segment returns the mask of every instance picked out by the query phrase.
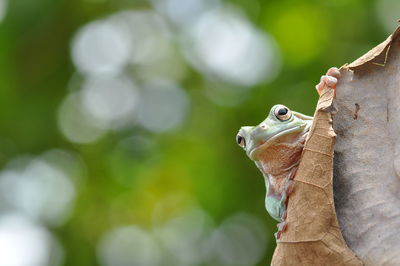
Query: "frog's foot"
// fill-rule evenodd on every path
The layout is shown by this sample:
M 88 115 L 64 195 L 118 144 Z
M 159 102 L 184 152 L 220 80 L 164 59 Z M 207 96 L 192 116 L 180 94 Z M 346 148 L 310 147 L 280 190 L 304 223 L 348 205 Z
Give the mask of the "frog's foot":
M 294 188 L 294 181 L 288 179 L 285 186 L 285 189 L 282 195 L 282 204 L 284 204 L 285 211 L 283 211 L 281 216 L 280 218 L 282 222 L 278 223 L 278 232 L 275 233 L 275 236 L 277 240 L 279 239 L 282 233 L 286 230 L 287 226 L 286 218 L 287 218 L 287 210 L 289 195 L 293 192 Z
M 278 240 L 279 240 L 282 234 L 287 228 L 287 222 L 283 221 L 285 222 L 278 223 L 277 225 L 278 231 L 274 234 L 277 241 Z
M 287 213 L 289 197 L 293 192 L 294 190 L 294 181 L 290 179 L 288 179 L 285 185 L 285 189 L 282 196 L 282 200 L 284 205 L 285 210 L 282 214 L 281 217 L 281 221 L 285 222 L 287 217 Z
M 289 179 L 292 180 L 293 180 L 297 172 L 298 167 L 294 167 L 290 172 L 289 175 Z
M 288 199 L 291 193 L 293 192 L 294 188 L 294 183 L 293 179 L 294 179 L 297 172 L 298 167 L 294 167 L 286 178 L 285 188 L 284 189 L 283 196 L 285 200 L 284 201 L 286 209 L 287 209 Z M 284 220 L 286 219 L 286 215 L 284 219 L 282 214 L 282 220 Z M 285 212 L 286 214 L 286 211 Z
M 336 92 L 336 84 L 337 84 L 341 74 L 340 73 L 339 69 L 335 67 L 331 67 L 327 72 L 326 75 L 323 75 L 320 80 L 320 82 L 316 85 L 316 89 L 319 95 L 321 95 L 321 93 L 324 87 L 327 86 L 335 90 L 335 94 Z
M 294 182 L 293 180 L 297 171 L 298 167 L 296 167 L 292 169 L 292 170 L 289 174 L 286 181 L 285 188 L 282 194 L 282 200 L 285 207 L 285 212 L 284 210 L 281 216 L 281 220 L 282 222 L 277 225 L 278 227 L 278 232 L 274 233 L 277 240 L 279 239 L 282 233 L 286 230 L 287 226 L 286 217 L 287 219 L 287 212 L 288 200 L 291 193 L 293 192 L 294 188 Z
M 286 210 L 282 213 L 281 220 L 284 221 L 285 221 L 287 216 L 287 211 Z

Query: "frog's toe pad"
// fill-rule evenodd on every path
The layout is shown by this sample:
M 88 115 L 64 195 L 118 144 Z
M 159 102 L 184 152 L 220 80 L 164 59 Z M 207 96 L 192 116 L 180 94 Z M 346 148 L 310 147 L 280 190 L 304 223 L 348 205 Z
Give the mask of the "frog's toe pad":
M 336 77 L 334 78 L 339 79 L 341 75 L 339 69 L 336 67 L 332 67 L 327 71 L 326 75 L 329 76 Z
M 287 210 L 283 211 L 281 218 L 282 221 L 285 221 L 287 217 L 287 211 L 285 211 Z
M 338 81 L 338 79 L 332 76 L 324 75 L 326 76 L 322 76 L 322 78 L 325 83 L 328 87 L 332 87 L 336 86 L 336 85 Z
M 320 80 L 320 82 L 316 85 L 316 89 L 320 95 L 325 86 L 327 86 L 334 89 L 336 88 L 336 84 L 338 83 L 338 79 L 340 78 L 340 72 L 338 68 L 334 67 L 332 67 L 327 71 L 326 75 L 323 75 Z
M 280 231 L 283 232 L 287 229 L 287 222 L 283 221 L 285 222 L 282 222 L 277 224 L 278 232 Z
M 278 230 L 274 235 L 275 235 L 276 240 L 280 239 L 280 238 L 282 234 L 287 228 L 287 222 L 282 222 L 277 224 Z
M 317 91 L 320 93 L 325 86 L 327 86 L 333 88 L 335 87 L 338 81 L 338 79 L 337 78 L 333 76 L 323 75 L 320 81 L 316 86 Z

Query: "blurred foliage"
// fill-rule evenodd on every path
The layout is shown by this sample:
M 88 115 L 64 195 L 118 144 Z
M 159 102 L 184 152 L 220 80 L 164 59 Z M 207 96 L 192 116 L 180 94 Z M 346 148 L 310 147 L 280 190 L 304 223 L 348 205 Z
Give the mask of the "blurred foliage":
M 64 251 L 64 265 L 99 265 L 98 244 L 103 235 L 118 226 L 133 225 L 151 231 L 188 209 L 201 208 L 217 226 L 236 213 L 246 213 L 261 220 L 267 241 L 266 252 L 257 265 L 264 265 L 270 261 L 275 245 L 273 235 L 277 224 L 264 210 L 265 187 L 261 174 L 235 142 L 236 131 L 243 125 L 254 125 L 263 120 L 272 104 L 282 103 L 300 112 L 312 115 L 317 97 L 314 88 L 320 77 L 330 66 L 340 66 L 355 59 L 386 38 L 389 32 L 382 24 L 377 13 L 378 1 L 344 0 L 305 0 L 301 1 L 233 0 L 225 2 L 241 12 L 258 30 L 272 36 L 280 52 L 279 74 L 268 82 L 259 82 L 235 98 L 234 104 L 219 104 L 207 95 L 215 87 L 227 88 L 240 86 L 208 78 L 199 70 L 185 63 L 183 78 L 177 81 L 187 94 L 190 103 L 184 122 L 172 130 L 156 133 L 136 125 L 119 130 L 110 130 L 94 142 L 82 144 L 74 143 L 60 132 L 58 117 L 59 108 L 66 96 L 74 89 L 74 79 L 82 79 L 71 59 L 72 41 L 81 27 L 92 21 L 104 18 L 122 10 L 153 10 L 152 4 L 144 0 L 129 1 L 125 0 L 9 0 L 6 15 L 0 26 L 0 147 L 0 164 L 5 168 L 9 161 L 22 155 L 39 156 L 49 150 L 58 149 L 67 151 L 79 160 L 81 181 L 76 184 L 76 200 L 70 217 L 62 226 L 47 226 Z M 182 52 L 177 44 L 176 60 L 182 61 Z

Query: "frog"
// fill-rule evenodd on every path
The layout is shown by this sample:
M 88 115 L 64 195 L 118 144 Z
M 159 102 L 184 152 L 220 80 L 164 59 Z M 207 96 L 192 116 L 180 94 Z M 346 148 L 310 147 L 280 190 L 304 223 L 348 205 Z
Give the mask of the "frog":
M 237 144 L 244 149 L 247 155 L 255 164 L 261 172 L 264 178 L 266 188 L 265 207 L 270 216 L 278 222 L 278 232 L 274 234 L 277 240 L 281 234 L 287 227 L 286 219 L 287 213 L 287 206 L 290 194 L 294 191 L 294 180 L 298 167 L 300 163 L 304 145 L 307 140 L 313 120 L 313 116 L 308 116 L 292 110 L 281 104 L 277 104 L 270 109 L 266 118 L 259 124 L 255 126 L 245 126 L 241 127 L 236 137 Z M 316 86 L 316 90 L 320 96 L 325 86 L 335 90 L 340 76 L 340 72 L 338 68 L 332 67 L 321 77 L 320 81 Z

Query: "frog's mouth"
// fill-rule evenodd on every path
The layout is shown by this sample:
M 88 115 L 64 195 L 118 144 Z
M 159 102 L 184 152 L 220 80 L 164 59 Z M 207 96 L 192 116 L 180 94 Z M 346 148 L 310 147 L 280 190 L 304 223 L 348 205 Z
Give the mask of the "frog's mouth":
M 248 154 L 249 156 L 252 160 L 256 160 L 258 154 L 277 142 L 280 137 L 285 136 L 292 133 L 304 132 L 306 135 L 309 131 L 311 126 L 311 124 L 306 123 L 308 124 L 303 125 L 295 126 L 282 131 L 276 134 L 271 137 L 266 141 L 260 145 L 254 147 L 254 148 L 250 149 Z

